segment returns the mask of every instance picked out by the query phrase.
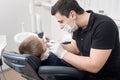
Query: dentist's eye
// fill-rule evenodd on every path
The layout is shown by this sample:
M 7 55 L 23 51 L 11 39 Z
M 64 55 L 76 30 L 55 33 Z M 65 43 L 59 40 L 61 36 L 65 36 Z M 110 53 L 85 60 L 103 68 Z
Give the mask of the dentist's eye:
M 58 21 L 60 24 L 64 22 L 62 21 Z

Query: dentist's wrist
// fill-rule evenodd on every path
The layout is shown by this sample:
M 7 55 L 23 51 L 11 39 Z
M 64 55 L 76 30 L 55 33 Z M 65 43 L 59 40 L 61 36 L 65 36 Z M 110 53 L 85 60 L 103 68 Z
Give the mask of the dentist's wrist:
M 65 49 L 63 52 L 62 51 L 60 55 L 57 56 L 61 59 L 63 59 L 65 55 L 67 52 Z

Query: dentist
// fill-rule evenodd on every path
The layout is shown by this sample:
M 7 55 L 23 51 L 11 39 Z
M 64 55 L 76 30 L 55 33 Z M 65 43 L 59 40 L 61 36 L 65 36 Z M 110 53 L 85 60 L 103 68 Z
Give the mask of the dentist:
M 102 15 L 95 13 L 91 11 L 84 11 L 79 5 L 76 0 L 58 0 L 52 8 L 51 10 L 51 14 L 56 17 L 61 29 L 74 34 L 72 37 L 73 39 L 70 44 L 66 45 L 57 42 L 50 44 L 49 45 L 52 53 L 53 52 L 59 59 L 63 60 L 76 68 L 87 72 L 88 73 L 85 78 L 85 80 L 119 80 L 120 71 L 119 66 L 120 68 L 120 51 L 119 34 L 118 29 L 114 21 L 110 18 L 104 15 Z

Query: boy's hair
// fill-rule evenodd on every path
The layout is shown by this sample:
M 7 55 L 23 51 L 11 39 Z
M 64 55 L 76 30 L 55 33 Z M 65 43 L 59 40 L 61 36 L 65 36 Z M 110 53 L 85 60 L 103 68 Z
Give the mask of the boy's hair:
M 78 14 L 83 14 L 84 12 L 84 11 L 79 5 L 76 0 L 58 0 L 55 4 L 53 7 L 52 5 L 51 14 L 54 15 L 58 12 L 62 15 L 67 16 L 65 17 L 69 17 L 69 14 L 71 10 L 73 10 Z
M 39 37 L 34 36 L 30 36 L 24 40 L 23 41 L 20 45 L 19 48 L 19 52 L 22 54 L 31 54 L 35 56 L 40 58 L 41 54 L 45 51 L 43 51 L 43 47 L 42 44 L 38 38 Z

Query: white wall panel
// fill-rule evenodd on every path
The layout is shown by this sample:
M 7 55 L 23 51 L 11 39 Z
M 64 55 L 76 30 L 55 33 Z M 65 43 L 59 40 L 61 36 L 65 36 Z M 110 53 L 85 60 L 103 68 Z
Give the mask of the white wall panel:
M 85 10 L 89 9 L 94 11 L 95 12 L 99 13 L 99 11 L 103 11 L 105 12 L 101 14 L 107 15 L 114 19 L 117 24 L 120 25 L 120 14 L 119 16 L 120 12 L 120 0 L 76 0 L 78 1 L 81 6 L 82 4 L 82 6 Z

